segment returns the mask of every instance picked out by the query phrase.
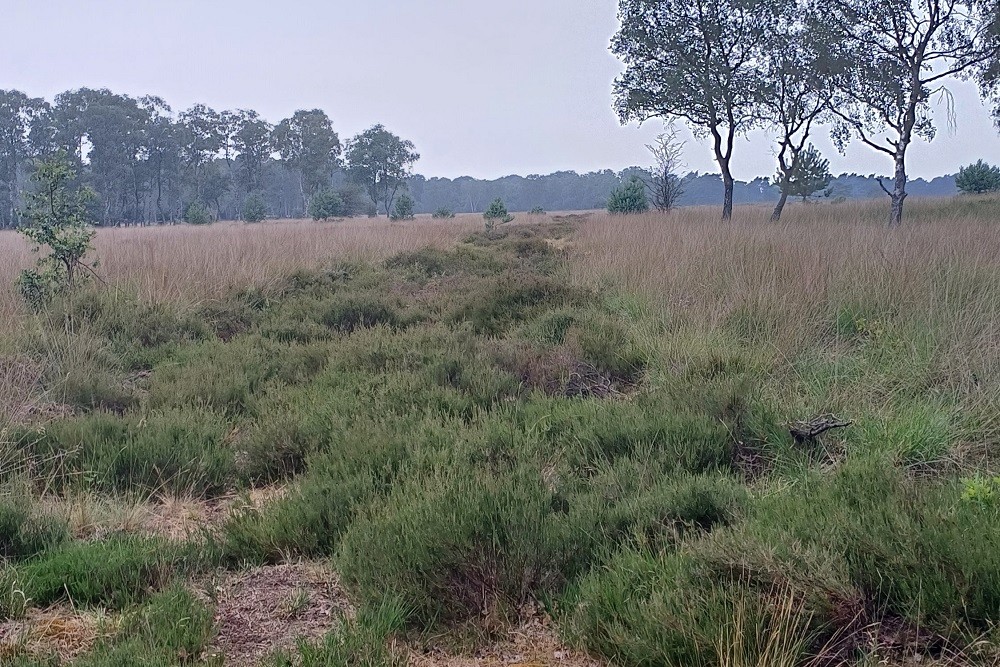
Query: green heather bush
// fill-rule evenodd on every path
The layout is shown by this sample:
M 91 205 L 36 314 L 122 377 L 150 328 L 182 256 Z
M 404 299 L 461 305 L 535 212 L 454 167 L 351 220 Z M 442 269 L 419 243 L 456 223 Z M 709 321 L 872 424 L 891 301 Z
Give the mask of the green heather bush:
M 579 644 L 630 665 L 680 665 L 698 667 L 716 667 L 720 665 L 767 665 L 771 667 L 792 667 L 804 663 L 823 628 L 801 609 L 793 594 L 782 587 L 756 590 L 738 582 L 730 584 L 705 576 L 694 559 L 682 553 L 625 549 L 615 555 L 605 567 L 597 569 L 585 577 L 571 598 L 564 622 L 568 634 Z
M 17 496 L 0 498 L 0 561 L 29 558 L 59 545 L 68 539 L 69 531 L 65 522 L 51 516 L 39 515 L 34 510 L 29 499 Z
M 213 611 L 180 584 L 175 584 L 153 595 L 138 612 L 127 617 L 123 632 L 157 654 L 161 654 L 181 664 L 195 662 L 208 645 L 213 635 Z
M 328 327 L 340 332 L 349 333 L 361 328 L 366 328 L 382 325 L 393 327 L 400 326 L 401 322 L 398 314 L 391 305 L 379 298 L 371 297 L 351 297 L 333 302 L 322 318 L 322 323 Z
M 68 543 L 22 564 L 7 574 L 8 580 L 3 582 L 5 589 L 16 586 L 35 604 L 43 606 L 66 600 L 76 605 L 98 606 L 119 610 L 143 601 L 154 591 L 167 583 L 182 566 L 182 553 L 178 548 L 158 539 L 125 537 L 90 543 L 74 542 Z
M 330 414 L 339 409 L 348 415 L 354 409 L 326 393 L 326 401 L 314 404 L 318 411 L 317 422 L 327 425 L 325 431 L 318 434 L 331 446 L 318 448 L 308 459 L 307 470 L 285 497 L 261 509 L 248 509 L 233 516 L 226 526 L 223 539 L 226 556 L 230 561 L 279 562 L 285 555 L 318 556 L 333 554 L 344 531 L 351 525 L 358 509 L 389 490 L 404 462 L 419 451 L 444 449 L 455 435 L 455 429 L 424 420 L 410 410 L 396 420 L 360 418 L 353 425 Z
M 563 583 L 566 567 L 592 538 L 554 507 L 553 496 L 538 471 L 517 467 L 498 476 L 466 468 L 440 470 L 423 480 L 410 478 L 397 485 L 388 501 L 361 514 L 344 534 L 338 563 L 345 581 L 354 588 L 364 605 L 377 605 L 387 593 L 398 597 L 409 611 L 409 622 L 423 628 L 433 623 L 461 623 L 483 615 L 494 622 L 513 617 L 520 605 L 531 597 L 555 590 Z
M 225 419 L 210 410 L 195 408 L 181 409 L 175 408 L 152 412 L 143 417 L 120 418 L 112 414 L 98 413 L 58 420 L 39 430 L 24 432 L 19 439 L 23 454 L 39 474 L 60 486 L 81 486 L 107 492 L 166 492 L 202 494 L 217 494 L 231 487 L 234 481 L 234 452 L 224 443 L 229 427 Z
M 280 652 L 265 663 L 265 667 L 404 667 L 407 663 L 406 657 L 395 647 L 389 647 L 390 636 L 402 627 L 405 621 L 406 611 L 398 602 L 390 601 L 373 608 L 364 608 L 352 619 L 344 621 L 322 641 L 314 643 L 301 641 L 294 652 Z
M 44 330 L 27 345 L 42 358 L 43 384 L 54 400 L 69 406 L 86 410 L 101 409 L 122 412 L 134 404 L 134 397 L 125 383 L 125 374 L 122 362 L 111 346 L 95 332 L 84 326 L 71 333 L 61 329 Z
M 582 303 L 585 295 L 556 280 L 537 276 L 524 276 L 513 276 L 493 282 L 486 289 L 468 296 L 467 301 L 453 316 L 456 321 L 469 321 L 476 333 L 495 336 L 501 334 L 510 326 L 538 316 L 549 310 Z
M 411 279 L 430 278 L 465 274 L 481 276 L 491 274 L 501 267 L 501 260 L 478 249 L 466 246 L 448 250 L 433 248 L 427 248 L 394 256 L 386 262 L 386 268 L 405 270 Z
M 210 644 L 214 632 L 212 610 L 199 600 L 186 588 L 178 583 L 152 595 L 144 605 L 125 614 L 116 634 L 100 639 L 91 652 L 75 660 L 73 664 L 88 667 L 118 667 L 122 666 L 155 667 L 174 667 L 178 665 L 204 664 L 201 657 Z

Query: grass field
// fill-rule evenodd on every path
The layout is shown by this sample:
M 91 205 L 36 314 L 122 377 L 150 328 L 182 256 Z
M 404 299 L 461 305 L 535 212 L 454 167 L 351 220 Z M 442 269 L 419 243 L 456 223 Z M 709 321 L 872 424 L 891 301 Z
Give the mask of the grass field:
M 762 224 L 764 209 L 738 209 L 733 225 L 719 225 L 714 208 L 635 217 L 588 214 L 524 216 L 490 236 L 473 215 L 450 221 L 305 223 L 102 230 L 95 250 L 106 285 L 95 281 L 36 315 L 24 311 L 11 283 L 31 255 L 15 235 L 0 235 L 0 569 L 0 661 L 14 665 L 508 665 L 737 666 L 1000 665 L 1000 225 L 1000 204 L 987 199 L 916 200 L 908 227 L 886 233 L 883 202 L 792 206 L 781 225 Z M 815 436 L 792 436 L 826 415 L 850 424 Z

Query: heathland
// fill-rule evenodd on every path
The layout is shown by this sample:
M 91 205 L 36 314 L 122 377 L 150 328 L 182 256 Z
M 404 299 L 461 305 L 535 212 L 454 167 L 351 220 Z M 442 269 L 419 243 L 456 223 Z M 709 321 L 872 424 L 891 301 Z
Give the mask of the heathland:
M 794 205 L 779 224 L 763 224 L 770 211 L 737 207 L 732 223 L 719 224 L 716 210 L 688 209 L 649 215 L 526 215 L 487 234 L 480 218 L 228 224 L 99 230 L 95 239 L 96 277 L 36 314 L 22 304 L 13 281 L 34 260 L 19 235 L 0 232 L 0 662 L 14 665 L 287 665 L 580 664 L 722 666 L 997 664 L 1000 590 L 1000 202 L 990 199 L 915 200 L 904 227 L 887 232 L 879 202 Z

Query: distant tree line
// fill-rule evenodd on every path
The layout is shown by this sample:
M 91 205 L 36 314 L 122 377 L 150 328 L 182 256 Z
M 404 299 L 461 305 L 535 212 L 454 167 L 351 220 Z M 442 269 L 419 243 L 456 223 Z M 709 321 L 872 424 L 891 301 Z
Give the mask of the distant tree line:
M 22 213 L 25 187 L 37 161 L 60 154 L 80 181 L 95 194 L 88 203 L 87 217 L 103 225 L 164 223 L 182 220 L 202 222 L 215 218 L 259 220 L 266 216 L 306 217 L 313 199 L 322 194 L 328 203 L 336 195 L 337 215 L 373 214 L 379 209 L 389 212 L 419 157 L 412 144 L 378 125 L 343 143 L 327 114 L 321 110 L 300 110 L 273 126 L 252 109 L 217 111 L 201 104 L 175 114 L 165 100 L 154 96 L 134 97 L 109 91 L 84 88 L 59 94 L 51 102 L 12 90 L 0 90 L 0 227 L 16 226 Z
M 94 195 L 88 199 L 86 217 L 103 225 L 208 222 L 214 219 L 242 219 L 252 223 L 268 217 L 325 219 L 378 213 L 405 218 L 412 214 L 484 213 L 498 196 L 511 211 L 604 209 L 613 192 L 637 178 L 647 185 L 650 204 L 658 208 L 715 203 L 725 184 L 722 174 L 680 173 L 676 136 L 668 132 L 651 145 L 653 166 L 582 173 L 567 170 L 546 175 L 510 176 L 489 180 L 470 178 L 428 178 L 410 173 L 419 156 L 412 144 L 379 125 L 343 142 L 328 115 L 320 110 L 301 110 L 273 126 L 252 110 L 215 111 L 201 104 L 175 114 L 161 98 L 146 96 L 137 98 L 104 90 L 81 89 L 60 94 L 51 103 L 16 91 L 0 91 L 0 228 L 15 226 L 23 217 L 26 193 L 37 159 L 63 154 L 76 176 L 74 186 L 86 186 Z M 732 179 L 732 200 L 736 203 L 776 204 L 784 197 L 810 196 L 817 188 L 832 199 L 883 196 L 877 177 L 848 174 L 829 179 L 810 168 L 814 160 L 826 164 L 804 144 L 794 170 L 745 183 Z M 955 179 L 950 176 L 927 182 L 918 180 L 908 183 L 908 193 L 930 197 L 956 193 Z M 399 211 L 395 207 L 404 192 L 407 197 Z
M 409 189 L 415 200 L 417 213 L 432 213 L 442 210 L 458 213 L 483 213 L 495 198 L 500 197 L 511 211 L 526 212 L 536 208 L 548 211 L 567 211 L 605 208 L 612 191 L 626 184 L 635 176 L 645 183 L 654 183 L 655 174 L 647 168 L 631 167 L 619 172 L 608 170 L 585 173 L 563 171 L 548 175 L 518 176 L 514 175 L 488 180 L 463 177 L 454 179 L 440 178 L 427 179 L 417 174 L 409 180 Z M 826 201 L 883 197 L 877 176 L 846 173 L 830 179 L 812 198 Z M 720 174 L 689 172 L 679 176 L 682 191 L 674 206 L 708 205 L 717 203 L 723 186 Z M 736 204 L 764 204 L 775 206 L 781 195 L 780 185 L 772 178 L 758 178 L 748 182 L 733 179 L 733 197 Z M 929 180 L 916 179 L 909 182 L 909 190 L 913 196 L 950 196 L 957 193 L 954 176 L 948 175 Z M 802 197 L 793 188 L 790 197 Z

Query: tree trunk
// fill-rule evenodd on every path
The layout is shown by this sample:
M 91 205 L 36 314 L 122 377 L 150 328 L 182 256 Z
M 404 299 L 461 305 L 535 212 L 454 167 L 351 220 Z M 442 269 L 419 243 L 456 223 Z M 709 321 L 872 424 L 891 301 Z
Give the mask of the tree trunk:
M 722 165 L 724 188 L 724 199 L 722 217 L 723 223 L 732 220 L 734 188 L 734 179 L 729 169 L 728 161 L 725 161 Z
M 784 208 L 785 207 L 788 197 L 787 193 L 785 192 L 785 188 L 782 188 L 782 192 L 771 217 L 771 222 L 779 222 Z
M 890 193 L 891 205 L 890 217 L 888 224 L 888 228 L 898 228 L 902 222 L 904 201 L 907 196 L 906 189 L 907 177 L 905 167 L 905 153 L 899 150 L 895 157 L 894 184 L 892 192 Z
M 735 136 L 735 130 L 731 123 L 727 128 L 727 135 L 724 139 L 719 130 L 719 123 L 711 125 L 710 130 L 713 140 L 713 148 L 716 160 L 719 165 L 724 184 L 724 197 L 722 217 L 722 222 L 728 222 L 732 219 L 733 203 L 734 180 L 730 168 L 730 164 Z

